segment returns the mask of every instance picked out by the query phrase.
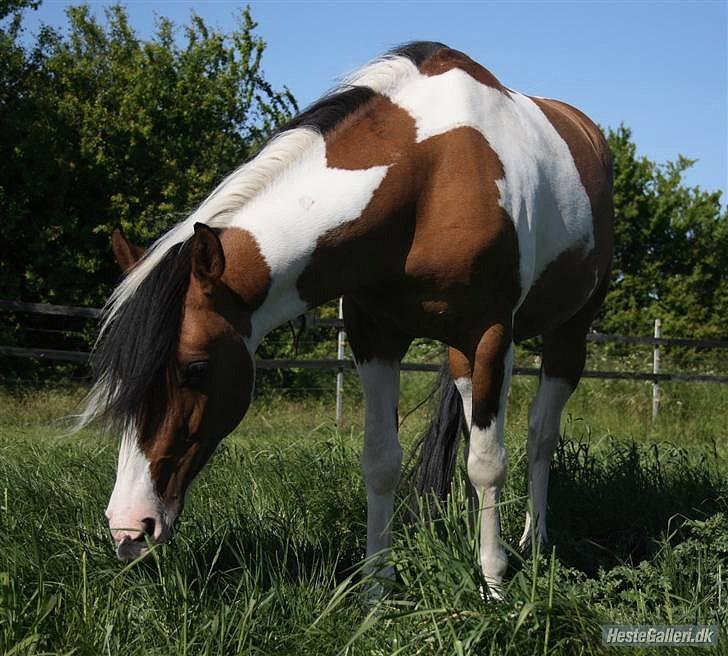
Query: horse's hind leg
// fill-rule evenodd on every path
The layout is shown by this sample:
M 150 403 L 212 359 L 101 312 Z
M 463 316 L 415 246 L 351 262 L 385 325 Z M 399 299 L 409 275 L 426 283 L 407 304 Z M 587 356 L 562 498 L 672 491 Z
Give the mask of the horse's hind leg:
M 473 352 L 466 355 L 454 349 L 450 349 L 450 365 L 452 374 L 463 400 L 463 406 L 470 433 L 467 463 L 468 476 L 478 495 L 480 518 L 480 562 L 484 577 L 493 595 L 499 597 L 499 589 L 507 568 L 507 558 L 501 542 L 499 503 L 501 490 L 505 482 L 507 466 L 507 458 L 504 442 L 504 426 L 508 391 L 510 383 L 513 358 L 511 319 L 509 315 L 503 321 L 494 323 L 486 330 Z
M 529 411 L 527 452 L 529 473 L 529 491 L 532 511 L 527 512 L 524 532 L 520 541 L 521 550 L 528 550 L 531 545 L 531 534 L 534 530 L 536 539 L 539 543 L 547 542 L 546 515 L 548 484 L 551 459 L 560 438 L 560 427 L 562 412 L 567 402 L 578 383 L 583 371 L 586 355 L 586 334 L 594 312 L 594 305 L 590 304 L 567 322 L 552 332 L 543 336 L 542 364 L 538 391 Z

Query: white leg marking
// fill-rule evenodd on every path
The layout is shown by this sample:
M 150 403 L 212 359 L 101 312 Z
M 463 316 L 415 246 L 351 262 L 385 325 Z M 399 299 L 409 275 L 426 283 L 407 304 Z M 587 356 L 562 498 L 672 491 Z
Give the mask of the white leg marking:
M 462 399 L 464 414 L 469 429 L 471 427 L 472 417 L 472 379 L 467 377 L 461 377 L 454 380 L 455 385 L 459 392 Z
M 374 360 L 357 365 L 365 396 L 365 442 L 362 457 L 362 468 L 366 484 L 368 508 L 367 519 L 367 557 L 379 553 L 391 546 L 391 523 L 396 486 L 399 480 L 402 455 L 397 433 L 397 407 L 399 395 L 399 363 L 386 362 Z M 384 576 L 392 579 L 394 572 L 390 569 L 380 572 Z
M 536 538 L 540 544 L 547 542 L 546 517 L 549 471 L 551 459 L 560 437 L 560 422 L 563 409 L 573 390 L 572 385 L 562 378 L 553 378 L 543 375 L 535 398 L 529 412 L 528 442 L 527 446 L 529 469 L 529 489 L 532 509 L 535 519 Z M 531 541 L 532 520 L 531 513 L 527 512 L 524 532 L 520 541 L 521 548 L 527 547 Z
M 465 414 L 470 430 L 467 469 L 470 480 L 477 492 L 481 511 L 480 542 L 480 561 L 482 570 L 491 592 L 495 597 L 499 597 L 499 589 L 507 567 L 507 558 L 501 543 L 500 530 L 500 518 L 498 504 L 501 490 L 505 481 L 507 468 L 507 456 L 504 444 L 504 431 L 508 392 L 510 384 L 513 360 L 513 347 L 511 344 L 504 359 L 504 379 L 501 387 L 498 413 L 491 425 L 485 428 L 472 424 L 472 385 L 470 379 L 464 378 L 456 379 L 455 383 L 462 397 Z

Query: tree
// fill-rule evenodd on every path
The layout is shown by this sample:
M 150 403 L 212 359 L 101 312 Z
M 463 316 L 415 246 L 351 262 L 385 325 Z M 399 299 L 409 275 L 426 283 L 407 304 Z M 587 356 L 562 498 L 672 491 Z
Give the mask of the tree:
M 670 335 L 727 339 L 728 335 L 725 319 L 728 313 L 728 213 L 720 208 L 720 192 L 706 192 L 697 187 L 689 188 L 683 183 L 683 174 L 694 162 L 682 156 L 661 166 L 638 154 L 628 128 L 621 126 L 607 134 L 615 163 L 615 253 L 611 288 L 596 326 L 602 331 L 619 334 L 650 334 L 655 317 L 663 319 Z
M 156 35 L 149 41 L 140 40 L 129 24 L 125 9 L 118 4 L 106 10 L 106 25 L 96 22 L 86 5 L 68 8 L 68 33 L 43 27 L 35 45 L 27 51 L 18 44 L 19 13 L 28 0 L 16 0 L 3 9 L 11 22 L 0 34 L 0 212 L 4 240 L 0 264 L 0 298 L 96 305 L 102 303 L 119 276 L 109 252 L 109 234 L 114 225 L 122 225 L 131 238 L 146 244 L 194 208 L 225 174 L 249 158 L 277 123 L 291 116 L 298 107 L 289 90 L 275 91 L 262 75 L 261 62 L 266 44 L 253 33 L 256 26 L 248 9 L 244 10 L 230 35 L 209 28 L 201 17 L 193 14 L 181 47 L 175 41 L 175 27 L 166 19 L 159 20 Z
M 107 9 L 105 25 L 95 21 L 86 5 L 68 8 L 68 30 L 63 32 L 44 27 L 32 48 L 20 46 L 22 12 L 37 5 L 39 0 L 8 0 L 0 3 L 0 223 L 3 227 L 3 247 L 0 253 L 0 298 L 99 306 L 120 277 L 109 251 L 109 234 L 114 225 L 122 225 L 133 240 L 147 244 L 194 208 L 225 174 L 253 155 L 274 127 L 298 109 L 287 88 L 277 91 L 264 79 L 261 66 L 265 43 L 253 33 L 256 25 L 246 9 L 230 35 L 211 29 L 194 13 L 179 46 L 172 23 L 161 18 L 155 36 L 147 42 L 136 36 L 121 5 Z M 647 334 L 655 317 L 664 319 L 668 334 L 726 338 L 728 334 L 728 217 L 720 206 L 720 194 L 687 187 L 681 178 L 692 162 L 683 157 L 662 166 L 638 155 L 628 128 L 622 126 L 608 134 L 615 162 L 616 245 L 612 287 L 595 326 L 606 333 Z M 0 322 L 1 342 L 13 341 L 18 331 L 9 319 Z

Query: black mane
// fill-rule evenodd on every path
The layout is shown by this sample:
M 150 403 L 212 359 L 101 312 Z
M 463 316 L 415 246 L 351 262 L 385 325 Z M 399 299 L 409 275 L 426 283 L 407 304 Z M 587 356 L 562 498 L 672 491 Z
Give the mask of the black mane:
M 344 86 L 325 95 L 276 130 L 275 135 L 295 128 L 304 127 L 314 129 L 323 135 L 332 130 L 344 119 L 363 106 L 377 94 L 371 89 L 364 86 Z M 410 59 L 417 67 L 440 49 L 447 47 L 443 43 L 423 41 L 415 41 L 398 46 L 387 52 L 383 57 L 394 56 L 401 56 Z
M 448 47 L 444 44 L 439 42 L 425 41 L 414 41 L 402 44 L 388 51 L 387 55 L 394 56 L 401 56 L 409 59 L 418 67 L 439 50 Z
M 136 291 L 121 306 L 104 333 L 100 344 L 92 356 L 92 369 L 102 396 L 97 401 L 104 410 L 104 417 L 123 427 L 136 421 L 142 439 L 152 436 L 164 414 L 168 402 L 167 383 L 179 336 L 183 306 L 191 269 L 190 240 L 172 247 L 142 281 Z

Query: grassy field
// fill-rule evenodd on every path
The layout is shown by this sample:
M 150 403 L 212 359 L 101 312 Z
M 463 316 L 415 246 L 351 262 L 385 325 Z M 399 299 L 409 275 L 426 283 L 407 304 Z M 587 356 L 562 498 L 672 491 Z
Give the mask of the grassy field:
M 553 464 L 550 497 L 550 548 L 527 561 L 513 553 L 504 601 L 483 603 L 464 483 L 459 476 L 450 502 L 437 522 L 412 517 L 403 491 L 392 558 L 399 574 L 397 584 L 381 602 L 370 603 L 362 592 L 361 561 L 364 552 L 365 495 L 358 464 L 363 421 L 354 382 L 348 388 L 345 426 L 335 429 L 331 399 L 295 401 L 277 396 L 258 400 L 241 426 L 227 439 L 196 484 L 175 538 L 143 561 L 125 566 L 115 560 L 103 513 L 114 479 L 116 443 L 89 430 L 75 437 L 63 437 L 61 417 L 71 412 L 84 390 L 79 388 L 0 392 L 0 652 L 7 654 L 322 654 L 586 654 L 623 653 L 600 646 L 600 623 L 718 623 L 723 633 L 716 653 L 728 654 L 728 583 L 728 388 L 715 385 L 666 385 L 660 419 L 650 423 L 650 385 L 586 380 L 567 408 L 564 439 Z M 509 478 L 503 501 L 504 537 L 510 546 L 518 544 L 525 510 L 525 413 L 536 383 L 518 377 L 512 390 L 508 429 Z M 427 394 L 429 377 L 405 375 L 402 415 Z M 427 418 L 426 406 L 405 419 L 402 431 L 405 446 L 411 445 Z M 667 654 L 676 650 L 631 650 L 629 654 Z

